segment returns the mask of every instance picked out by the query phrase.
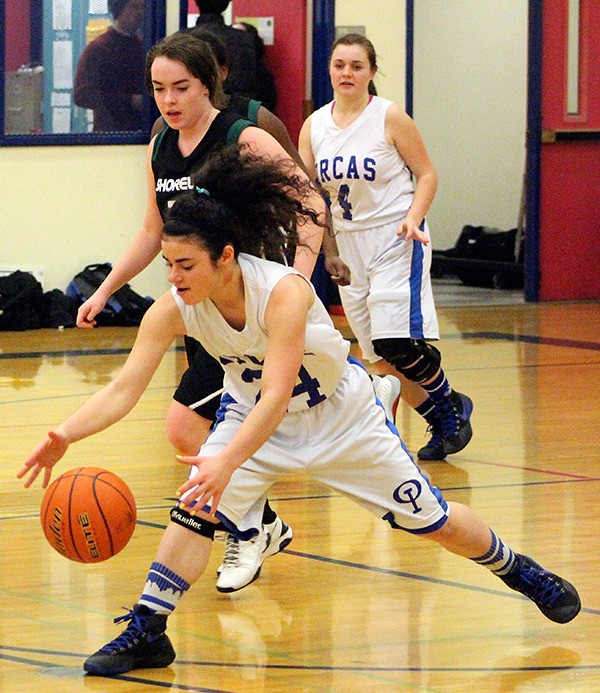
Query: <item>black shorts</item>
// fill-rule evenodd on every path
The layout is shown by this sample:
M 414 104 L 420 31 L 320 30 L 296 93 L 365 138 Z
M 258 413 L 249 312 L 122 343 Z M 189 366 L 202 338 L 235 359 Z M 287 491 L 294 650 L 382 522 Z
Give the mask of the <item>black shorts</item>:
M 188 407 L 223 387 L 224 370 L 219 362 L 206 352 L 200 343 L 192 338 L 185 336 L 185 347 L 189 365 L 182 377 L 179 385 L 173 396 L 176 401 Z M 220 402 L 220 396 L 216 396 L 204 404 L 193 410 L 200 416 L 214 422 Z

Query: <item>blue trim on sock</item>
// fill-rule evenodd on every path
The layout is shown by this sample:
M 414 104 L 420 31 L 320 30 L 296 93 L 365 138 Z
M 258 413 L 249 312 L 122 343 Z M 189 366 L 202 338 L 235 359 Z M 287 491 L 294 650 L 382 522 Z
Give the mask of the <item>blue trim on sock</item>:
M 432 399 L 428 395 L 428 397 L 423 403 L 418 406 L 414 408 L 417 413 L 426 418 L 427 414 L 428 414 L 435 409 L 435 404 Z
M 509 548 L 509 558 L 505 564 L 501 569 L 491 571 L 496 575 L 503 576 L 511 572 L 516 562 L 516 555 L 514 551 Z
M 502 556 L 506 556 L 501 566 L 496 568 L 488 568 L 494 575 L 503 575 L 509 572 L 515 561 L 515 555 L 513 551 L 503 543 L 501 539 L 490 529 L 492 541 L 490 548 L 484 555 L 476 558 L 470 559 L 480 565 L 487 567 L 496 563 L 500 560 Z
M 491 532 L 491 545 L 489 550 L 483 555 L 479 557 L 470 559 L 477 563 L 482 563 L 487 562 L 489 558 L 497 554 L 497 550 L 499 543 L 498 537 L 496 536 L 494 532 L 490 530 Z
M 156 604 L 155 605 L 164 609 L 167 609 L 170 614 L 174 611 L 175 607 L 172 603 L 162 600 L 147 594 L 143 594 L 140 598 L 138 603 L 145 604 L 147 607 L 148 603 Z
M 441 368 L 440 371 L 433 381 L 432 381 L 427 384 L 423 384 L 420 386 L 424 388 L 433 399 L 439 398 L 438 392 L 443 385 L 445 378 L 445 374 Z
M 178 591 L 185 592 L 190 588 L 190 584 L 182 578 L 162 564 L 154 561 L 151 565 L 147 580 L 158 586 L 160 590 L 177 588 Z
M 440 367 L 440 371 L 433 381 L 427 384 L 422 384 L 421 387 L 426 391 L 433 402 L 437 405 L 447 399 L 452 390 L 450 384 L 445 375 L 444 371 Z

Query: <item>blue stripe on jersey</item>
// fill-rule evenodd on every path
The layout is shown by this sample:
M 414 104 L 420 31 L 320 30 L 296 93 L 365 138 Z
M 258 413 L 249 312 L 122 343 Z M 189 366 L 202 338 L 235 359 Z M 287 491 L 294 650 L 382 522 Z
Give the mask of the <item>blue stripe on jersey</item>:
M 215 421 L 212 428 L 213 430 L 224 418 L 227 407 L 229 404 L 236 403 L 236 401 L 228 392 L 224 392 L 221 397 L 219 409 L 217 411 L 215 417 Z
M 413 339 L 424 339 L 423 324 L 423 316 L 421 306 L 421 290 L 423 275 L 423 264 L 424 252 L 422 243 L 418 241 L 412 241 L 413 247 L 410 276 L 409 285 L 410 283 L 410 337 Z M 425 221 L 423 220 L 420 227 L 421 232 L 425 230 Z

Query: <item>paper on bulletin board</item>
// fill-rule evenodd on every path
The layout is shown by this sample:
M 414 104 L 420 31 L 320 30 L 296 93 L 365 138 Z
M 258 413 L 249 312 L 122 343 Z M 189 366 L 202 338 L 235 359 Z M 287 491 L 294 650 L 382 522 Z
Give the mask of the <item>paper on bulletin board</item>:
M 72 68 L 73 54 L 73 45 L 71 41 L 53 41 L 53 89 L 72 89 L 73 85 L 73 72 Z
M 108 0 L 90 0 L 89 5 L 89 14 L 98 15 L 103 15 L 108 14 Z
M 69 133 L 71 129 L 71 108 L 52 108 L 52 133 Z
M 70 92 L 63 92 L 53 91 L 51 94 L 51 108 L 57 108 L 61 107 L 64 108 L 71 108 L 71 96 Z
M 236 17 L 236 22 L 245 22 L 256 27 L 260 36 L 263 40 L 264 44 L 270 46 L 274 45 L 274 17 Z
M 67 31 L 72 29 L 72 0 L 53 0 L 52 5 L 52 26 L 54 31 L 66 30 Z

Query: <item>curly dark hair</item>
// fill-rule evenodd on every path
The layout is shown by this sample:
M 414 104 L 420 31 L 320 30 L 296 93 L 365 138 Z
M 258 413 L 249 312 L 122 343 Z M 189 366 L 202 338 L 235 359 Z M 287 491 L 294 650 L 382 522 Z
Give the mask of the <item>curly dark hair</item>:
M 190 237 L 209 252 L 211 259 L 215 261 L 220 257 L 225 246 L 232 245 L 236 255 L 241 252 L 281 262 L 283 256 L 289 259 L 298 244 L 298 227 L 310 221 L 326 229 L 326 224 L 315 210 L 307 205 L 307 200 L 314 188 L 310 181 L 293 173 L 294 163 L 290 160 L 276 160 L 251 153 L 247 146 L 238 144 L 226 147 L 210 156 L 192 176 L 194 190 L 178 196 L 168 213 L 163 232 L 164 237 Z

